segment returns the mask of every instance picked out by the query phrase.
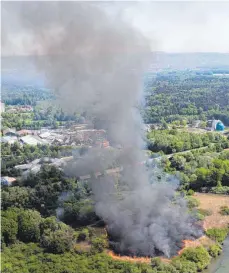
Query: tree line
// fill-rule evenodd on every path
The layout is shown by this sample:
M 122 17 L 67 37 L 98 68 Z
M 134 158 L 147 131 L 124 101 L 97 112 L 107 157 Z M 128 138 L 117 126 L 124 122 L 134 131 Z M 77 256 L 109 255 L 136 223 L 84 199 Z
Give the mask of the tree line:
M 161 151 L 165 154 L 170 154 L 199 148 L 203 147 L 212 146 L 212 144 L 216 144 L 217 149 L 224 149 L 229 147 L 229 142 L 227 138 L 222 134 L 209 132 L 207 133 L 195 133 L 185 132 L 184 130 L 180 131 L 176 129 L 172 129 L 170 130 L 153 130 L 148 133 L 147 137 L 148 145 L 148 149 L 153 152 L 156 153 Z
M 198 75 L 196 72 L 174 71 L 173 73 L 165 72 L 157 73 L 154 79 L 148 82 L 145 94 L 146 96 L 144 108 L 142 111 L 145 123 L 160 123 L 163 118 L 168 122 L 185 119 L 189 122 L 195 119 L 205 120 L 214 118 L 222 120 L 225 125 L 229 126 L 229 77 L 218 77 L 211 75 L 202 74 Z

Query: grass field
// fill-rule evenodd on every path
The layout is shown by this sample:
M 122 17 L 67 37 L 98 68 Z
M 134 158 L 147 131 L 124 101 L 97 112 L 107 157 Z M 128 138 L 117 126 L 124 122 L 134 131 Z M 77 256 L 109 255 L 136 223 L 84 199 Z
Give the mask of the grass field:
M 199 208 L 203 209 L 210 210 L 212 214 L 208 216 L 205 217 L 204 221 L 203 226 L 205 230 L 211 228 L 215 227 L 220 228 L 227 227 L 229 224 L 229 214 L 228 216 L 224 216 L 220 214 L 220 207 L 223 206 L 229 206 L 229 195 L 225 195 L 207 194 L 197 193 L 193 196 L 198 200 L 199 200 L 200 204 Z

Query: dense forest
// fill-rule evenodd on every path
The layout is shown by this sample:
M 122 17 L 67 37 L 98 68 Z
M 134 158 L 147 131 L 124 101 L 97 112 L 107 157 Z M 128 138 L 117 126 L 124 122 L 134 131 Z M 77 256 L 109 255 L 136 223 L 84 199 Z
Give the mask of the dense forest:
M 146 94 L 144 114 L 144 119 L 146 123 L 160 123 L 164 118 L 166 122 L 170 122 L 174 120 L 179 120 L 186 119 L 189 121 L 196 119 L 204 120 L 213 118 L 222 120 L 227 125 L 229 125 L 229 70 L 224 71 L 216 70 L 211 70 L 206 72 L 183 71 L 162 72 L 152 76 L 151 79 L 148 75 L 146 90 Z M 217 75 L 224 72 L 228 74 L 220 76 Z
M 18 83 L 14 84 L 10 82 L 4 82 L 3 80 L 2 91 L 2 96 L 1 98 L 3 102 L 7 105 L 30 105 L 35 106 L 38 102 L 43 101 L 54 99 L 54 96 L 51 90 L 39 87 L 34 87 L 33 85 L 27 86 Z
M 194 133 L 188 132 L 181 130 L 174 129 L 170 130 L 154 130 L 148 133 L 148 149 L 154 152 L 158 152 L 162 151 L 163 153 L 168 154 L 180 152 L 210 146 L 215 146 L 219 149 L 224 149 L 229 147 L 229 142 L 227 138 L 223 135 L 219 133 L 210 132 L 204 133 Z

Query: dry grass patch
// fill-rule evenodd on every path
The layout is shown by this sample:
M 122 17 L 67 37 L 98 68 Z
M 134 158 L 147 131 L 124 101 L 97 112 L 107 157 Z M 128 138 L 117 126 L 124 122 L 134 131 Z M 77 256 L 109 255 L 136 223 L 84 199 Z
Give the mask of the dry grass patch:
M 206 216 L 203 222 L 203 228 L 206 230 L 210 228 L 224 228 L 228 226 L 229 224 L 229 215 L 221 215 L 220 212 L 222 206 L 229 206 L 229 197 L 228 195 L 224 195 L 208 194 L 197 193 L 193 196 L 200 202 L 199 209 L 209 210 L 213 213 L 210 215 Z

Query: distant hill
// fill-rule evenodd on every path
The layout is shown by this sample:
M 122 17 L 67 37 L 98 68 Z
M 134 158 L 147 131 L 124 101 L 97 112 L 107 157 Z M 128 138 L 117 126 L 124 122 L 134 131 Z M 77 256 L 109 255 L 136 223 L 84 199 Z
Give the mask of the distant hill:
M 152 64 L 150 68 L 152 71 L 164 69 L 179 69 L 218 68 L 229 68 L 229 53 L 174 53 L 156 52 L 152 52 Z M 3 84 L 7 82 L 19 84 L 39 84 L 43 85 L 44 81 L 44 78 L 41 73 L 38 73 L 33 63 L 33 56 L 10 56 L 1 58 L 2 66 L 1 79 Z M 42 56 L 41 59 L 46 57 Z
M 2 57 L 1 60 L 1 81 L 3 85 L 13 84 L 20 85 L 31 85 L 44 86 L 44 78 L 42 74 L 37 71 L 33 61 L 33 57 L 17 56 L 11 56 L 9 57 Z
M 172 53 L 156 52 L 151 54 L 153 55 L 152 62 L 152 70 L 157 69 L 192 69 L 205 68 L 203 69 L 210 68 L 229 68 L 229 53 Z

